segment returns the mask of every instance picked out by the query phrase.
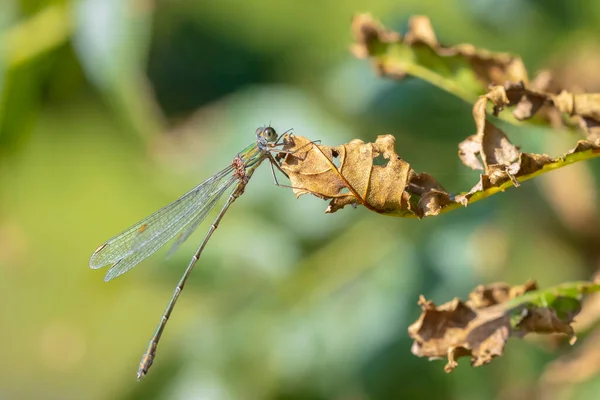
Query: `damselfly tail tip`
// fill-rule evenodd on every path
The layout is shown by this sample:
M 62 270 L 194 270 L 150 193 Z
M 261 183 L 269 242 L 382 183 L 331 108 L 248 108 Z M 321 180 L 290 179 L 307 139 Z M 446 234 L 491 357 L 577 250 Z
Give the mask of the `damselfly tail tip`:
M 137 373 L 137 380 L 140 381 L 147 373 L 153 362 L 153 355 L 152 355 L 148 352 L 146 352 L 142 357 Z M 155 352 L 156 347 L 151 344 L 152 348 Z
M 145 377 L 149 369 L 152 364 L 152 360 L 148 361 L 147 356 L 146 354 L 145 354 L 139 367 L 137 373 L 137 381 L 139 381 L 144 377 Z
M 137 381 L 141 381 L 141 379 L 147 374 L 144 371 L 140 370 L 138 370 L 137 375 Z
M 137 374 L 137 381 L 141 380 L 141 378 L 145 376 L 152 365 L 156 354 L 157 344 L 157 340 L 153 339 L 150 342 L 147 350 L 142 357 L 139 366 Z

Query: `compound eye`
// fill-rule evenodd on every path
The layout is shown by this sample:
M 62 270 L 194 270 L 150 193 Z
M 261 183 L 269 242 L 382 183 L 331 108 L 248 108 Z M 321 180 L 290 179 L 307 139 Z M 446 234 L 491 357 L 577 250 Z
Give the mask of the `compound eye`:
M 263 127 L 258 127 L 260 128 L 257 128 L 255 132 L 256 136 L 257 136 L 261 135 L 264 129 Z
M 274 128 L 270 127 L 268 127 L 264 129 L 264 136 L 269 142 L 276 141 L 278 136 Z

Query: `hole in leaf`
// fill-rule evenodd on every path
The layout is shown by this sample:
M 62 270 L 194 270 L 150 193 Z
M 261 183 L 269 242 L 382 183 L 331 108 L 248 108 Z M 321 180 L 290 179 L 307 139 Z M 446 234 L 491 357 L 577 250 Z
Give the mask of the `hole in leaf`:
M 379 154 L 378 156 L 373 159 L 373 165 L 383 166 L 384 167 L 388 165 L 389 159 L 384 157 L 382 154 Z
M 335 166 L 339 169 L 341 165 L 340 159 L 339 156 L 339 152 L 332 150 L 332 161 Z

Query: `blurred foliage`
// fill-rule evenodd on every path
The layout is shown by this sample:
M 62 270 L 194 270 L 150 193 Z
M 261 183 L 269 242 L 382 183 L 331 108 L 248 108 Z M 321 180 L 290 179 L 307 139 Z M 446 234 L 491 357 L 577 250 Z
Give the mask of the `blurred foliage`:
M 3 323 L 0 357 L 0 398 L 123 399 L 381 399 L 400 398 L 477 399 L 562 398 L 595 399 L 600 382 L 597 374 L 573 374 L 571 379 L 552 378 L 567 343 L 549 340 L 516 342 L 505 355 L 484 369 L 459 368 L 451 375 L 441 374 L 438 365 L 411 356 L 407 326 L 419 315 L 418 293 L 438 303 L 467 291 L 479 282 L 520 282 L 534 277 L 542 287 L 591 277 L 598 269 L 598 251 L 597 162 L 580 163 L 523 183 L 519 188 L 440 217 L 421 221 L 384 218 L 360 209 L 324 215 L 322 201 L 307 197 L 296 200 L 290 190 L 275 187 L 268 168 L 259 168 L 242 199 L 228 212 L 186 288 L 165 333 L 155 365 L 142 384 L 135 381 L 136 365 L 177 281 L 203 232 L 202 228 L 168 261 L 162 252 L 109 285 L 86 265 L 91 253 L 102 241 L 172 200 L 224 166 L 251 140 L 256 126 L 267 124 L 333 145 L 358 137 L 367 142 L 386 132 L 396 136 L 396 151 L 417 170 L 431 171 L 450 192 L 464 191 L 477 174 L 465 171 L 456 155 L 456 144 L 475 129 L 469 105 L 417 79 L 397 83 L 376 78 L 367 64 L 349 55 L 351 16 L 369 10 L 389 27 L 404 28 L 410 14 L 428 14 L 442 43 L 468 42 L 492 50 L 521 54 L 530 72 L 549 65 L 572 90 L 600 92 L 598 45 L 600 3 L 591 1 L 485 0 L 332 1 L 278 2 L 264 0 L 209 2 L 130 0 L 3 0 L 0 6 L 0 318 Z M 573 145 L 577 137 L 541 127 L 502 127 L 516 144 L 554 157 Z M 583 337 L 596 326 L 585 307 L 579 318 L 593 321 L 576 332 Z

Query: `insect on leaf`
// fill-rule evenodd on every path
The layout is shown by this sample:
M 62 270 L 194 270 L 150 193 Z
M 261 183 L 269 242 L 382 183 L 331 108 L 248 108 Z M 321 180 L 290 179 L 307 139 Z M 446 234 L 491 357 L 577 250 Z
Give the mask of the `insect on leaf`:
M 303 137 L 289 135 L 284 149 L 288 152 L 281 167 L 288 175 L 297 197 L 309 193 L 331 201 L 326 212 L 334 212 L 348 205 L 360 204 L 377 213 L 403 213 L 410 212 L 409 196 L 405 190 L 411 171 L 410 165 L 396 154 L 394 150 L 395 138 L 390 135 L 380 135 L 374 143 L 366 143 L 358 139 L 353 140 L 347 144 L 335 147 L 318 145 Z

